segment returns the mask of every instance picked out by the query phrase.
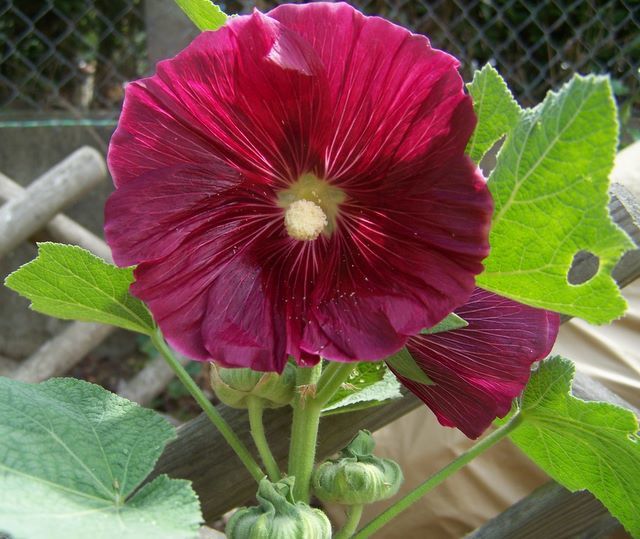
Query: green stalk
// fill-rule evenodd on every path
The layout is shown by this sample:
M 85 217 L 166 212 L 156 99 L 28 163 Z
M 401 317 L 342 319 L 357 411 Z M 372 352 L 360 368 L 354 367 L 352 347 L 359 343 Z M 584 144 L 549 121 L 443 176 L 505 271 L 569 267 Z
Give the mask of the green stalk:
M 318 390 L 315 398 L 322 406 L 326 405 L 340 387 L 348 378 L 348 377 L 354 369 L 354 365 L 352 363 L 330 362 L 323 372 L 318 384 Z
M 263 419 L 264 403 L 261 398 L 253 396 L 247 396 L 247 402 L 251 434 L 257 448 L 263 463 L 267 471 L 269 478 L 272 482 L 276 482 L 281 479 L 281 475 L 279 467 L 270 449 L 264 430 Z
M 429 478 L 415 489 L 367 524 L 364 528 L 354 535 L 352 539 L 365 539 L 383 527 L 390 521 L 451 475 L 463 467 L 476 457 L 494 445 L 518 427 L 522 420 L 521 414 L 516 413 L 508 423 L 497 429 Z
M 315 460 L 316 447 L 319 423 L 322 406 L 311 395 L 311 390 L 307 387 L 316 384 L 321 372 L 322 366 L 321 362 L 313 368 L 298 368 L 296 378 L 297 392 L 293 404 L 293 419 L 289 457 L 288 475 L 296 477 L 292 495 L 296 501 L 302 501 L 308 504 L 310 497 L 310 482 Z
M 151 340 L 155 346 L 179 379 L 194 398 L 211 421 L 234 451 L 257 482 L 259 482 L 265 475 L 258 464 L 242 441 L 237 436 L 230 426 L 223 418 L 220 413 L 204 394 L 189 374 L 175 357 L 173 353 L 166 343 L 161 333 L 158 329 L 151 336 Z
M 335 534 L 334 539 L 348 539 L 352 537 L 356 530 L 361 518 L 364 506 L 365 505 L 354 505 L 347 508 L 347 518 L 342 528 Z

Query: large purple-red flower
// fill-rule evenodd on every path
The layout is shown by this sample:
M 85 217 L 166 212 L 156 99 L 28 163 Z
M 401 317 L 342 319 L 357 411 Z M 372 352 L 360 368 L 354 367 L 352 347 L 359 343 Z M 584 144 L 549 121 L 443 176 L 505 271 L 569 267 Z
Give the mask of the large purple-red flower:
M 559 316 L 555 313 L 530 307 L 477 288 L 468 303 L 454 311 L 468 323 L 466 327 L 451 331 L 412 337 L 406 347 L 422 370 L 435 383 L 431 385 L 421 384 L 396 374 L 403 385 L 419 397 L 435 414 L 441 424 L 458 428 L 470 437 L 477 438 L 496 417 L 503 417 L 509 412 L 512 400 L 522 392 L 529 378 L 532 363 L 545 357 L 550 351 L 556 338 L 559 326 Z
M 192 358 L 213 359 L 224 365 L 281 371 L 289 353 L 302 363 L 316 362 L 319 355 L 338 361 L 379 360 L 395 352 L 423 328 L 432 326 L 469 298 L 483 258 L 488 254 L 488 231 L 492 204 L 484 180 L 463 151 L 476 123 L 470 99 L 464 92 L 456 59 L 430 47 L 428 40 L 377 17 L 366 17 L 346 4 L 283 5 L 268 13 L 232 18 L 220 31 L 203 33 L 177 57 L 159 64 L 155 75 L 128 85 L 121 120 L 111 143 L 108 162 L 117 188 L 106 207 L 106 235 L 118 265 L 137 265 L 132 292 L 146 302 L 171 345 Z

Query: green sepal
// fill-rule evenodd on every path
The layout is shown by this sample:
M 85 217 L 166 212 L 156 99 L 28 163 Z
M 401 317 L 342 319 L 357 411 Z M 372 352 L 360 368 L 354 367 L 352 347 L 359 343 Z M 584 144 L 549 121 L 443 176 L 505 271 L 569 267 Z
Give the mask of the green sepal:
M 228 522 L 225 531 L 228 539 L 331 539 L 331 525 L 329 519 L 321 510 L 312 508 L 303 502 L 296 502 L 292 495 L 295 477 L 287 477 L 276 483 L 272 483 L 266 478 L 261 480 L 256 497 L 260 505 L 252 507 L 243 507 L 237 510 Z
M 324 416 L 351 412 L 381 405 L 402 397 L 401 386 L 396 377 L 382 360 L 377 362 L 359 362 L 353 364 L 353 371 L 323 409 L 322 414 Z
M 289 404 L 293 399 L 295 392 L 295 368 L 293 364 L 287 363 L 281 375 L 273 372 L 260 372 L 247 368 L 221 368 L 214 363 L 211 365 L 210 376 L 211 386 L 219 400 L 230 407 L 244 409 L 248 408 L 248 397 L 252 396 L 262 399 L 265 408 L 277 408 Z
M 389 498 L 397 493 L 403 481 L 403 475 L 399 465 L 392 460 L 373 456 L 373 451 L 375 443 L 370 432 L 362 429 L 356 436 L 341 452 L 337 459 L 327 461 L 318 466 L 312 478 L 313 489 L 316 496 L 323 502 L 333 502 L 345 505 L 360 505 L 372 503 Z

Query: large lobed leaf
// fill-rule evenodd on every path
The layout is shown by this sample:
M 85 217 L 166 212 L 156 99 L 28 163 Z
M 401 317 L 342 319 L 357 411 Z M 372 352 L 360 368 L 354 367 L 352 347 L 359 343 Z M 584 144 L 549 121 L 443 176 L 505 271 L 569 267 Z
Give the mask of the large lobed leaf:
M 485 261 L 485 271 L 477 279 L 478 286 L 527 304 L 579 317 L 593 323 L 606 323 L 623 315 L 626 304 L 610 274 L 622 253 L 634 246 L 626 234 L 611 221 L 608 211 L 608 176 L 612 168 L 617 142 L 617 124 L 616 111 L 608 78 L 599 76 L 575 77 L 557 93 L 549 93 L 541 106 L 521 112 L 514 128 L 509 130 L 489 180 L 489 186 L 495 201 L 495 211 L 490 236 L 491 254 Z M 505 87 L 496 81 L 497 73 L 486 69 L 475 77 L 470 89 L 480 111 L 478 133 L 470 148 L 477 158 L 505 129 L 514 118 L 513 105 Z M 596 275 L 583 284 L 573 285 L 568 282 L 567 275 L 575 255 L 582 251 L 591 252 L 599 258 L 599 269 Z M 496 117 L 501 120 L 493 129 L 484 124 Z M 505 109 L 491 113 L 490 107 Z
M 552 477 L 571 491 L 586 489 L 593 493 L 625 527 L 633 536 L 640 536 L 640 483 L 638 476 L 640 469 L 640 441 L 638 437 L 638 422 L 633 412 L 605 402 L 586 402 L 571 395 L 570 389 L 575 369 L 572 362 L 557 356 L 543 362 L 533 375 L 523 395 L 521 413 L 524 421 L 510 436 L 521 449 Z
M 130 295 L 129 288 L 134 279 L 132 268 L 119 268 L 109 264 L 80 247 L 53 243 L 40 243 L 38 257 L 8 276 L 5 282 L 6 286 L 31 300 L 33 310 L 58 318 L 79 320 L 109 324 L 146 334 L 150 334 L 155 328 L 150 314 L 142 302 Z
M 475 162 L 479 163 L 488 150 L 503 136 L 515 126 L 519 119 L 522 111 L 509 90 L 505 82 L 494 68 L 487 64 L 479 71 L 475 72 L 472 82 L 466 85 L 473 99 L 475 112 L 478 119 L 477 127 L 468 143 L 466 151 Z
M 172 539 L 196 537 L 201 517 L 197 497 L 188 482 L 161 476 L 136 491 L 152 469 L 167 442 L 175 437 L 175 429 L 157 414 L 92 384 L 74 379 L 52 379 L 36 386 L 0 377 L 0 532 L 8 533 L 16 539 L 42 538 L 55 539 L 130 539 Z

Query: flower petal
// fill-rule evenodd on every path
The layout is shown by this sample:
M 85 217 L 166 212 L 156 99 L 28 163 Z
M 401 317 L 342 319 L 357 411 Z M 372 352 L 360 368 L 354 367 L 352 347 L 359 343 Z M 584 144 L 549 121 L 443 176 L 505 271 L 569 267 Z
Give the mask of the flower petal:
M 210 286 L 207 308 L 202 329 L 204 344 L 210 356 L 225 367 L 247 367 L 256 370 L 282 372 L 287 362 L 286 345 L 286 328 L 284 320 L 284 310 L 273 289 L 266 286 L 259 266 L 249 261 L 247 255 L 235 258 Z
M 475 125 L 470 99 L 462 90 L 463 82 L 456 70 L 458 62 L 454 57 L 430 47 L 428 39 L 378 17 L 367 17 L 347 4 L 319 2 L 305 5 L 285 4 L 274 9 L 267 14 L 306 40 L 317 53 L 327 73 L 333 114 L 329 130 L 330 142 L 325 152 L 326 176 L 332 178 L 364 174 L 361 179 L 370 188 L 372 171 L 376 171 L 381 181 L 391 163 L 410 163 L 430 152 L 456 154 L 460 158 Z M 466 114 L 455 123 L 450 120 L 460 103 L 465 103 Z
M 269 297 L 261 298 L 256 295 L 255 282 L 245 278 L 241 284 L 248 288 L 229 287 L 225 291 L 223 284 L 238 281 L 242 266 L 254 250 L 264 237 L 269 245 L 269 235 L 278 230 L 279 218 L 275 209 L 261 201 L 259 193 L 238 189 L 222 198 L 223 202 L 196 216 L 200 227 L 189 231 L 178 247 L 165 256 L 140 263 L 134 272 L 136 280 L 131 287 L 131 292 L 146 303 L 167 340 L 178 350 L 187 356 L 202 360 L 215 359 L 227 364 L 234 364 L 244 360 L 235 356 L 235 351 L 216 357 L 208 347 L 215 345 L 210 337 L 218 331 L 212 326 L 223 321 L 225 316 L 232 318 L 238 315 L 233 309 L 239 304 L 230 296 L 237 296 L 239 301 L 250 301 L 243 308 L 248 323 L 254 320 L 249 313 L 265 311 Z M 258 337 L 263 330 L 285 333 L 284 322 L 281 329 L 270 318 L 265 318 L 260 328 L 253 328 Z M 276 351 L 280 345 L 275 337 L 261 343 L 274 354 L 268 365 L 276 365 Z M 229 302 L 228 313 L 214 311 L 225 302 Z M 260 366 L 253 367 L 260 371 Z M 207 216 L 200 220 L 202 214 Z
M 327 72 L 333 114 L 322 174 L 345 192 L 347 198 L 340 211 L 338 226 L 313 293 L 313 315 L 303 343 L 304 350 L 323 350 L 327 357 L 338 360 L 381 359 L 408 336 L 436 323 L 468 299 L 473 290 L 475 275 L 482 271 L 481 261 L 490 251 L 487 239 L 493 205 L 483 177 L 463 152 L 476 123 L 470 98 L 465 94 L 455 58 L 430 47 L 428 40 L 382 19 L 363 15 L 345 3 L 317 3 L 301 5 L 282 5 L 268 14 L 312 44 Z M 368 328 L 376 331 L 368 346 L 363 339 Z
M 318 146 L 317 138 L 321 132 L 315 126 L 329 110 L 326 106 L 326 82 L 316 54 L 305 42 L 272 19 L 256 12 L 252 15 L 233 18 L 219 31 L 201 33 L 189 47 L 172 59 L 159 63 L 156 75 L 127 85 L 122 115 L 110 145 L 109 165 L 117 187 L 151 171 L 184 163 L 199 165 L 215 156 L 258 182 L 271 184 L 296 177 L 307 169 L 307 162 Z
M 109 163 L 118 189 L 107 207 L 107 235 L 120 264 L 138 263 L 133 292 L 146 302 L 169 340 L 187 355 L 266 370 L 282 368 L 283 348 L 302 363 L 313 363 L 319 354 L 340 361 L 383 359 L 405 344 L 409 335 L 434 324 L 469 298 L 489 247 L 487 239 L 493 202 L 480 173 L 463 152 L 476 121 L 453 57 L 431 48 L 427 39 L 378 18 L 364 16 L 346 4 L 315 4 L 279 7 L 268 16 L 258 14 L 233 18 L 217 32 L 205 32 L 177 57 L 159 65 L 156 75 L 127 86 L 124 111 L 110 148 Z M 332 233 L 310 242 L 295 241 L 285 232 L 278 194 L 305 174 L 340 190 Z
M 513 399 L 521 393 L 529 378 L 531 364 L 545 357 L 550 351 L 557 335 L 560 320 L 557 314 L 523 305 L 481 289 L 476 289 L 468 303 L 454 311 L 468 322 L 468 326 L 454 331 L 411 337 L 407 346 L 415 361 L 435 385 L 423 385 L 399 376 L 399 380 L 433 410 L 442 425 L 458 428 L 471 438 L 477 438 L 496 417 L 502 417 L 508 413 Z
M 212 213 L 224 199 L 222 194 L 238 186 L 241 179 L 237 172 L 217 160 L 211 159 L 207 162 L 197 166 L 188 164 L 159 169 L 136 178 L 121 186 L 110 195 L 105 208 L 105 236 L 112 250 L 115 262 L 123 267 L 169 255 L 193 231 L 211 219 Z

